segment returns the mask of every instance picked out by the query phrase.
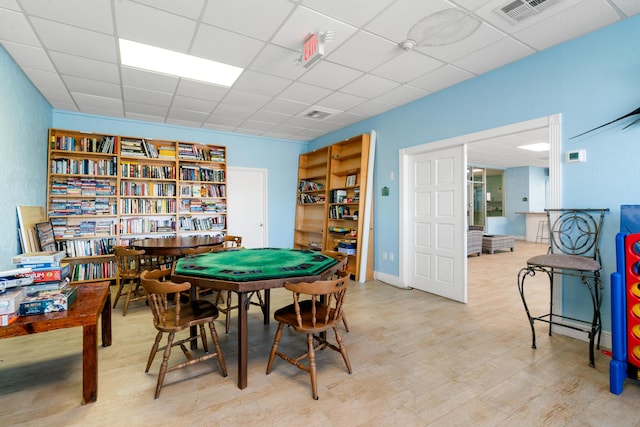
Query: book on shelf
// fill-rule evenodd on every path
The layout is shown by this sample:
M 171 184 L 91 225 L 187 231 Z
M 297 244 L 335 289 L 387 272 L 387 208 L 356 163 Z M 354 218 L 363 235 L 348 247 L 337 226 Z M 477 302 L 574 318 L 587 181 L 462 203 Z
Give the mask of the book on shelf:
M 55 241 L 54 236 L 52 225 L 49 221 L 45 222 L 35 223 L 35 228 L 41 251 L 54 251 L 57 249 Z

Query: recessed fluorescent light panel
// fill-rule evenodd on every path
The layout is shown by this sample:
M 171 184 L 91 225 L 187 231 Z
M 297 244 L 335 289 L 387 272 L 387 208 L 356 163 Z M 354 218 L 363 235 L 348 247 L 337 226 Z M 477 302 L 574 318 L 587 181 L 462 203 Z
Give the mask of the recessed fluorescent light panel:
M 222 86 L 231 87 L 244 69 L 237 67 L 189 55 L 123 39 L 119 39 L 121 64 L 126 66 L 171 75 Z
M 549 151 L 550 146 L 549 143 L 537 143 L 533 144 L 520 146 L 518 148 L 531 151 L 540 152 L 545 151 Z

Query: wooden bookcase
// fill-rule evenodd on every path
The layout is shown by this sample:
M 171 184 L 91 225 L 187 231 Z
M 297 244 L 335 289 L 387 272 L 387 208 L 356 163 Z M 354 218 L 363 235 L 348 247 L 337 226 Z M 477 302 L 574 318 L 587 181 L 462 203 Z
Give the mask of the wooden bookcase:
M 72 282 L 80 282 L 115 278 L 115 265 L 112 252 L 113 245 L 126 245 L 136 238 L 206 234 L 226 234 L 226 147 L 178 141 L 153 140 L 137 137 L 96 134 L 67 130 L 49 129 L 49 164 L 47 206 L 47 215 L 53 226 L 55 239 L 60 249 L 67 251 L 68 257 L 65 261 L 72 263 Z
M 300 155 L 299 163 L 296 220 L 294 239 L 294 247 L 307 249 L 339 251 L 348 254 L 348 268 L 352 276 L 361 281 L 373 279 L 373 252 L 372 223 L 365 229 L 365 211 L 369 157 L 370 138 L 368 134 L 363 134 L 314 151 Z M 360 275 L 361 262 L 367 262 L 364 276 Z M 366 240 L 367 250 L 362 250 Z M 363 239 L 366 233 L 369 239 Z M 367 259 L 362 259 L 365 252 Z
M 327 205 L 329 154 L 331 148 L 326 147 L 299 156 L 297 200 L 294 237 L 294 248 L 320 250 L 324 250 L 324 238 L 327 221 Z

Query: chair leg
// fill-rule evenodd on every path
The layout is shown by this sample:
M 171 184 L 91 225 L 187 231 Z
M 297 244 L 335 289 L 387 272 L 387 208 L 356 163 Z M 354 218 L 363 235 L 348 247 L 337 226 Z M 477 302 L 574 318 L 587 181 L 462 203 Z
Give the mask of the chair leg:
M 313 399 L 318 400 L 317 388 L 316 375 L 316 365 L 315 358 L 314 341 L 313 334 L 307 334 L 307 341 L 309 365 L 308 367 L 310 376 L 312 391 Z
M 344 326 L 347 333 L 350 332 L 347 319 L 343 311 L 342 316 L 342 321 Z
M 123 290 L 124 284 L 122 280 L 118 278 L 117 281 L 117 288 L 118 286 L 117 292 L 114 299 L 113 308 L 116 308 L 116 306 L 121 295 Z
M 148 372 L 157 352 L 163 333 L 162 332 L 158 332 L 156 336 L 155 341 L 152 347 L 148 360 L 145 371 L 145 373 L 149 373 Z
M 281 337 L 284 326 L 284 323 L 280 322 L 274 338 L 274 342 L 272 346 L 271 352 L 270 354 L 266 371 L 266 374 L 269 374 L 272 368 L 273 364 Z
M 204 324 L 200 324 L 202 325 L 199 325 L 200 329 L 200 334 L 203 346 L 203 349 L 205 353 L 209 353 L 208 345 L 206 335 L 205 325 Z
M 214 323 L 210 321 L 209 326 L 210 332 L 217 356 L 218 361 L 223 377 L 227 377 L 227 372 L 225 360 L 223 354 L 215 327 Z
M 335 334 L 339 349 L 340 352 L 346 365 L 349 374 L 352 374 L 352 369 L 350 363 L 350 361 L 341 337 L 339 333 L 338 334 L 337 326 L 333 328 Z
M 129 280 L 126 298 L 125 300 L 125 304 L 123 310 L 123 317 L 126 316 L 126 315 L 131 298 L 132 289 L 134 285 L 133 281 Z
M 164 380 L 164 378 L 168 368 L 168 362 L 175 333 L 171 331 L 168 336 L 167 345 L 164 352 L 163 359 L 160 370 L 158 378 L 157 383 L 155 394 L 155 399 L 159 398 L 160 393 Z

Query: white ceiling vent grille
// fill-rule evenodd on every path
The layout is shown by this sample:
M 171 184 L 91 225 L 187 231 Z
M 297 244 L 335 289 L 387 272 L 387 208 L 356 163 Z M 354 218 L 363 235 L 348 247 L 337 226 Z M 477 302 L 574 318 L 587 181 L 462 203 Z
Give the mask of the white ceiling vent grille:
M 324 120 L 330 116 L 341 112 L 339 111 L 324 107 L 314 106 L 304 111 L 300 115 L 303 117 L 312 119 L 317 120 Z
M 559 2 L 561 0 L 516 0 L 508 3 L 503 6 L 496 9 L 496 12 L 511 21 L 520 22 L 528 18 L 538 14 L 547 8 Z

